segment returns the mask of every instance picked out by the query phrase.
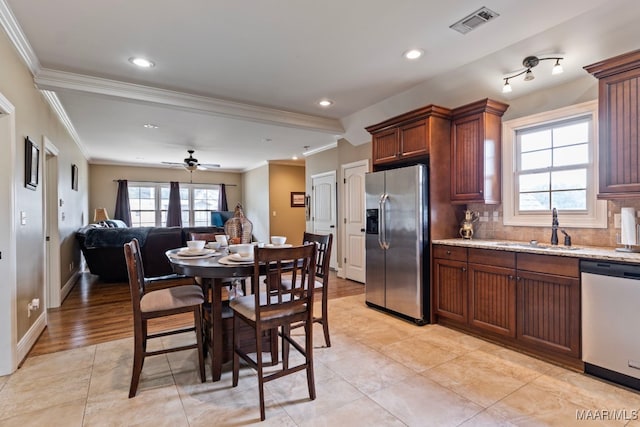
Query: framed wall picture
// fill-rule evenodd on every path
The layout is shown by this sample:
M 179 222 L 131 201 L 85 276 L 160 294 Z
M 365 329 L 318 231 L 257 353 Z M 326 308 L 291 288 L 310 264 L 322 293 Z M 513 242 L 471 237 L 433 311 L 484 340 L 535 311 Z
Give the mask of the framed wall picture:
M 77 165 L 73 164 L 71 166 L 71 186 L 72 190 L 78 191 L 78 169 Z
M 291 192 L 291 207 L 305 207 L 305 201 L 306 201 L 304 192 Z
M 36 190 L 38 184 L 39 170 L 39 147 L 27 136 L 25 139 L 25 187 L 34 190 Z

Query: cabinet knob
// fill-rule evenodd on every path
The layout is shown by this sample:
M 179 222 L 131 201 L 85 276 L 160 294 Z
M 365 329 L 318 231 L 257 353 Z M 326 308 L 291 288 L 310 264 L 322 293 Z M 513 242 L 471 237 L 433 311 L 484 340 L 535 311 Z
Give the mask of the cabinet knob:
M 451 251 L 449 250 L 447 250 L 446 253 L 447 255 L 451 255 Z
M 465 267 L 461 267 L 461 271 L 464 272 L 468 271 L 467 270 L 467 268 Z
M 508 279 L 511 280 L 515 279 L 514 278 L 514 276 L 512 275 L 508 275 Z

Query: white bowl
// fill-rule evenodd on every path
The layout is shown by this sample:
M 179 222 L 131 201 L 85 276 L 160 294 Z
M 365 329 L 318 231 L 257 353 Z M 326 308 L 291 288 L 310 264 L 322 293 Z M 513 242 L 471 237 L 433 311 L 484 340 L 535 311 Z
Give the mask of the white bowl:
M 271 236 L 271 243 L 276 246 L 279 246 L 285 244 L 287 238 L 284 236 Z
M 251 244 L 238 244 L 236 245 L 230 245 L 229 250 L 231 252 L 237 253 L 240 257 L 245 258 L 250 258 L 253 256 L 254 246 Z M 233 250 L 232 252 L 232 248 L 233 246 Z
M 222 234 L 219 234 L 215 236 L 216 242 L 220 243 L 221 246 L 227 246 L 228 242 L 227 236 Z
M 205 246 L 210 249 L 217 250 L 221 247 L 221 243 L 219 242 L 208 242 Z
M 195 251 L 199 251 L 203 249 L 206 243 L 206 241 L 202 240 L 192 240 L 186 242 L 189 249 L 190 250 Z

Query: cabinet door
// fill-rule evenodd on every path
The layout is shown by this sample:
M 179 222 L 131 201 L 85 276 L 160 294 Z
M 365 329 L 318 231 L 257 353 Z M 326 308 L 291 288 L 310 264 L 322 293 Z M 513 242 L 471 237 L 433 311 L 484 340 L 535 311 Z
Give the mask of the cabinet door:
M 397 160 L 399 151 L 399 133 L 397 128 L 382 131 L 373 135 L 372 144 L 372 151 L 373 163 L 376 164 L 392 162 Z
M 483 142 L 484 138 L 484 113 L 477 113 L 453 121 L 452 132 L 451 158 L 452 163 L 451 182 L 451 202 L 483 202 L 484 150 Z
M 600 104 L 599 121 L 600 126 L 599 151 L 599 199 L 610 199 L 640 196 L 640 111 L 638 106 L 640 102 L 640 70 L 633 70 L 601 79 L 599 84 L 600 88 L 599 100 Z
M 400 129 L 400 157 L 408 157 L 423 156 L 429 154 L 429 142 L 427 137 L 428 133 L 428 120 L 422 120 L 402 126 Z
M 517 290 L 517 304 L 518 316 L 517 339 L 523 343 L 537 349 L 542 349 L 556 353 L 578 358 L 580 357 L 580 302 L 579 279 L 525 271 L 518 271 Z
M 435 303 L 435 311 L 437 315 L 462 323 L 467 323 L 467 263 L 465 262 L 446 259 L 434 259 Z
M 471 326 L 501 335 L 516 338 L 516 301 L 515 278 L 515 269 L 494 266 L 469 263 L 469 322 Z

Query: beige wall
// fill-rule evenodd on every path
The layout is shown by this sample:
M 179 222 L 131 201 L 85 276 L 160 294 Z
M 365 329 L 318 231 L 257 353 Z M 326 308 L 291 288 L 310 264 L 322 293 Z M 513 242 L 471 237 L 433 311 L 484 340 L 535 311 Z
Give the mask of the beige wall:
M 77 268 L 80 258 L 74 235 L 75 230 L 80 227 L 87 214 L 87 199 L 88 165 L 81 152 L 39 92 L 34 86 L 32 75 L 15 51 L 4 32 L 0 33 L 0 92 L 15 106 L 15 141 L 8 141 L 16 146 L 16 169 L 13 178 L 0 174 L 0 179 L 9 180 L 15 183 L 16 198 L 15 215 L 17 273 L 17 339 L 21 340 L 41 314 L 45 307 L 43 201 L 43 185 L 45 177 L 42 172 L 45 155 L 43 137 L 47 137 L 58 148 L 58 182 L 51 183 L 58 188 L 58 197 L 65 203 L 59 208 L 58 227 L 60 239 L 61 285 L 65 284 L 74 273 L 68 270 L 71 263 Z M 27 135 L 40 147 L 40 165 L 39 184 L 35 192 L 24 187 L 24 139 Z M 79 191 L 71 191 L 71 164 L 77 164 L 79 171 Z M 27 302 L 36 296 L 41 299 L 40 309 L 27 318 Z M 26 216 L 26 225 L 20 225 L 20 212 Z
M 91 217 L 87 219 L 87 223 L 92 222 L 95 208 L 102 207 L 106 208 L 111 219 L 114 213 L 117 191 L 117 183 L 113 180 L 124 179 L 131 181 L 140 181 L 163 182 L 175 181 L 189 183 L 191 178 L 189 172 L 180 168 L 173 169 L 161 168 L 103 165 L 89 165 L 89 210 Z M 223 183 L 227 185 L 226 191 L 229 210 L 233 210 L 237 203 L 242 200 L 242 177 L 241 173 L 207 171 L 195 171 L 192 179 L 194 183 L 219 184 Z
M 305 230 L 305 211 L 304 207 L 291 207 L 290 198 L 291 192 L 305 192 L 305 167 L 274 164 L 269 164 L 269 203 L 271 216 L 270 219 L 270 235 L 279 235 L 287 237 L 287 242 L 293 244 L 301 244 L 303 234 Z
M 253 224 L 253 235 L 259 241 L 268 242 L 270 234 L 269 177 L 269 165 L 266 164 L 258 168 L 245 172 L 242 177 L 243 191 L 243 204 L 245 215 Z

